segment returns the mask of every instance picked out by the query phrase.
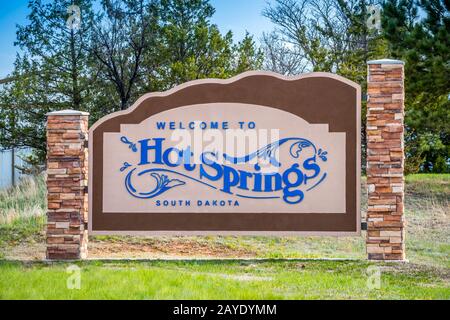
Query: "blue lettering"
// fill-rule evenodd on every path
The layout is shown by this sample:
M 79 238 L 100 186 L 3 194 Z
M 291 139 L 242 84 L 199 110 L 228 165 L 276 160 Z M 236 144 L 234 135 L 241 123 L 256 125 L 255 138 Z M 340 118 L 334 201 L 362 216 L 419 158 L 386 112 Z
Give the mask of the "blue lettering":
M 283 172 L 262 172 L 260 165 L 255 163 L 253 171 L 240 170 L 234 165 L 225 165 L 218 162 L 218 154 L 213 152 L 206 152 L 201 155 L 198 176 L 189 176 L 188 172 L 193 172 L 197 167 L 193 158 L 194 154 L 190 146 L 183 150 L 173 147 L 163 148 L 164 138 L 151 138 L 138 141 L 140 156 L 140 161 L 137 165 L 147 165 L 152 164 L 163 165 L 173 168 L 183 165 L 180 169 L 184 172 L 158 168 L 146 169 L 153 172 L 163 171 L 180 175 L 176 178 L 169 174 L 161 177 L 157 172 L 152 176 L 161 178 L 156 182 L 165 181 L 164 188 L 158 195 L 167 190 L 187 183 L 185 178 L 189 178 L 217 190 L 219 188 L 208 183 L 208 181 L 223 181 L 220 191 L 230 194 L 234 194 L 234 188 L 247 191 L 241 194 L 237 191 L 235 195 L 244 198 L 265 199 L 282 198 L 287 204 L 297 204 L 303 201 L 305 192 L 301 190 L 301 186 L 307 184 L 309 180 L 315 179 L 321 172 L 321 168 L 316 161 L 316 156 L 308 158 L 301 163 L 302 167 L 296 162 Z M 223 206 L 222 201 L 200 201 L 202 206 Z M 174 122 L 158 122 L 156 127 L 160 130 L 166 128 L 166 124 L 173 128 L 178 124 Z M 172 202 L 156 200 L 155 206 L 175 206 Z M 210 122 L 210 126 L 215 129 L 219 128 L 220 122 Z M 326 176 L 325 172 L 322 179 L 312 186 L 308 191 L 320 184 Z M 209 124 L 202 121 L 198 126 L 203 129 Z M 234 163 L 248 163 L 248 159 Z M 253 122 L 249 122 L 248 127 L 257 125 Z M 190 206 L 190 201 L 185 201 L 185 206 Z M 250 194 L 252 193 L 265 193 L 269 195 Z M 190 122 L 189 127 L 196 125 L 194 122 Z M 129 190 L 134 190 L 130 182 L 126 183 L 130 183 Z M 277 190 L 282 192 L 274 194 Z
M 151 150 L 155 150 L 155 159 L 152 163 L 158 164 L 163 164 L 162 161 L 161 155 L 162 151 L 162 142 L 166 139 L 162 138 L 155 138 L 154 140 L 156 145 L 150 146 L 149 143 L 152 139 L 150 139 L 140 140 L 139 143 L 141 147 L 140 157 L 140 161 L 139 165 L 144 165 L 149 164 L 151 163 L 148 159 L 148 152 Z
M 264 192 L 270 192 L 277 191 L 282 189 L 282 179 L 280 174 L 276 173 L 272 174 L 268 174 L 264 176 L 264 183 L 265 187 L 264 188 Z M 275 180 L 274 187 L 273 184 L 273 180 Z
M 239 177 L 238 172 L 234 169 L 228 166 L 223 166 L 223 187 L 221 190 L 227 193 L 231 193 L 230 191 L 231 187 L 232 187 L 236 186 L 239 182 Z
M 205 177 L 210 180 L 212 181 L 216 181 L 222 178 L 223 172 L 222 167 L 214 161 L 207 158 L 207 155 L 211 155 L 215 156 L 212 152 L 208 152 L 203 154 L 202 155 L 202 163 L 205 164 L 200 166 L 200 179 L 202 179 Z M 204 165 L 208 166 L 216 171 L 216 175 L 210 174 L 205 170 Z
M 163 159 L 165 164 L 170 167 L 174 167 L 179 166 L 182 162 L 183 152 L 178 149 L 174 148 L 171 147 L 166 150 L 163 155 Z M 170 155 L 171 153 L 176 155 L 177 159 L 176 162 L 172 163 L 170 160 L 171 156 Z
M 309 176 L 305 174 L 304 181 L 305 185 L 306 185 L 308 180 L 312 179 L 318 176 L 320 172 L 320 168 L 315 162 L 315 157 L 310 157 L 312 158 L 307 159 L 303 162 L 303 166 L 305 170 L 309 171 L 311 170 L 315 172 L 313 174 Z
M 283 174 L 283 181 L 286 187 L 283 190 L 283 200 L 290 204 L 296 204 L 302 201 L 304 197 L 304 193 L 300 190 L 296 190 L 292 191 L 290 189 L 300 186 L 303 182 L 303 173 L 298 169 L 299 165 L 297 164 L 293 164 L 290 169 L 286 170 Z M 290 182 L 290 176 L 294 175 L 295 182 Z M 289 198 L 297 198 L 293 200 Z

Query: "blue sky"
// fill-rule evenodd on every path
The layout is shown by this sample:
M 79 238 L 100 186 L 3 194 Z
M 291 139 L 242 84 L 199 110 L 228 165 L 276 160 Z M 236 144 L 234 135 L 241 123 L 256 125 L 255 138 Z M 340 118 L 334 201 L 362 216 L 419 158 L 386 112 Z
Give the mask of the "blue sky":
M 264 31 L 269 31 L 274 28 L 270 21 L 260 14 L 270 0 L 210 0 L 211 4 L 216 8 L 216 12 L 213 17 L 212 22 L 218 25 L 221 31 L 224 32 L 231 30 L 235 36 L 235 40 L 240 40 L 245 34 L 246 29 L 258 39 Z M 16 28 L 16 24 L 26 24 L 27 20 L 28 10 L 27 6 L 28 0 L 0 0 L 0 78 L 3 78 L 13 70 L 13 65 L 18 48 L 14 46 Z

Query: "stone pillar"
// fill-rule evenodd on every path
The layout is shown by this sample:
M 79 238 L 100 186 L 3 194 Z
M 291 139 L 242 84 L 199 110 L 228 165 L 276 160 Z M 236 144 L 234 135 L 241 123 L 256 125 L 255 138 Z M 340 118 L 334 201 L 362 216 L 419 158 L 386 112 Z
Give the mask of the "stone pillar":
M 403 61 L 382 59 L 368 62 L 368 92 L 367 115 L 367 174 L 368 196 L 367 229 L 367 252 L 369 260 L 405 260 L 405 231 L 404 208 L 404 77 L 404 65 Z
M 47 232 L 46 236 L 47 246 L 46 255 L 48 259 L 68 260 L 85 258 L 87 254 L 87 238 L 88 196 L 86 191 L 88 175 L 88 162 L 86 142 L 88 138 L 88 113 L 70 110 L 66 110 L 47 113 L 47 187 L 48 195 Z

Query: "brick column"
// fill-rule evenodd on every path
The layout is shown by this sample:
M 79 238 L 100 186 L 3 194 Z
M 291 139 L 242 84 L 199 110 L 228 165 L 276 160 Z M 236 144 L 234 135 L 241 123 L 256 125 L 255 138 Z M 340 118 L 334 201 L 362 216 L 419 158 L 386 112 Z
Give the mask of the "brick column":
M 372 260 L 405 260 L 405 231 L 404 208 L 404 142 L 403 138 L 404 128 L 404 65 L 403 61 L 383 59 L 368 62 L 368 92 L 367 115 L 367 174 L 368 196 L 367 229 L 367 239 L 366 239 L 368 258 Z
M 87 208 L 88 196 L 86 191 L 88 162 L 86 142 L 88 138 L 88 113 L 70 110 L 47 113 L 47 187 L 48 195 L 47 248 L 46 259 L 81 259 L 87 256 Z

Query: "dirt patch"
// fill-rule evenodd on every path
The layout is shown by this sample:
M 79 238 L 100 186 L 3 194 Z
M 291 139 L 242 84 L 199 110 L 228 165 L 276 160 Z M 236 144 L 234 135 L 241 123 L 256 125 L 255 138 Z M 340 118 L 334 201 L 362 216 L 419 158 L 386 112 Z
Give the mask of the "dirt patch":
M 200 258 L 249 258 L 256 257 L 256 253 L 242 248 L 232 248 L 226 245 L 212 241 L 202 241 L 198 239 L 188 239 L 178 237 L 161 239 L 153 238 L 129 238 L 105 240 L 96 240 L 95 238 L 89 242 L 88 248 L 89 252 L 89 259 L 162 259 L 189 258 L 193 259 Z M 3 258 L 9 260 L 19 260 L 23 261 L 44 260 L 46 248 L 44 241 L 34 243 L 25 242 L 0 248 L 0 252 Z
M 180 238 L 160 239 L 150 239 L 139 241 L 127 240 L 118 242 L 98 241 L 91 241 L 89 245 L 89 258 L 95 259 L 98 258 L 121 258 L 148 259 L 188 257 L 193 258 L 248 258 L 257 256 L 252 252 L 241 249 L 232 248 L 221 244 L 212 242 L 201 242 L 194 240 Z
M 5 248 L 1 248 L 1 252 L 4 259 L 11 260 L 31 261 L 34 260 L 45 260 L 45 254 L 46 248 L 45 243 L 41 242 L 36 243 L 22 243 L 17 245 L 9 246 Z

